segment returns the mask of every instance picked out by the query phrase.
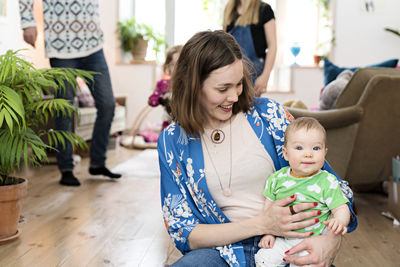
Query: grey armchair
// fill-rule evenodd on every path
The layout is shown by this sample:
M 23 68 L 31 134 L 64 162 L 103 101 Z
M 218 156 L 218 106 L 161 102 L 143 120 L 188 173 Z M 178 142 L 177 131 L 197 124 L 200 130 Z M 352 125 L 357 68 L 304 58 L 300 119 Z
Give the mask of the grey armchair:
M 360 191 L 368 191 L 376 189 L 379 184 L 391 175 L 391 157 L 400 154 L 400 69 L 382 68 L 367 68 L 357 70 L 338 98 L 336 104 L 336 109 L 324 111 L 314 111 L 292 108 L 286 108 L 295 118 L 306 116 L 313 117 L 320 121 L 327 131 L 327 141 L 328 149 L 327 160 L 338 175 L 349 182 L 353 189 Z

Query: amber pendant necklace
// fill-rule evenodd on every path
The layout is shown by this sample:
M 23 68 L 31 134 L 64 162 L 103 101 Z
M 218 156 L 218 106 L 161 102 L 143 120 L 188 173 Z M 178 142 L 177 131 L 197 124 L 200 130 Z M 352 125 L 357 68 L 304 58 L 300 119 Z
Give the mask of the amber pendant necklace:
M 211 136 L 211 141 L 215 144 L 219 144 L 223 142 L 225 138 L 225 134 L 222 130 L 218 129 L 216 129 L 212 131 Z

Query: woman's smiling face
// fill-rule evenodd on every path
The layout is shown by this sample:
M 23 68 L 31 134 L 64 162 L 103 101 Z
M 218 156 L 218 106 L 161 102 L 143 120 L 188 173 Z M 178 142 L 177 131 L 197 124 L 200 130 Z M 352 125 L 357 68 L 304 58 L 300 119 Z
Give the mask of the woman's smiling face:
M 243 78 L 243 64 L 242 60 L 237 60 L 231 64 L 212 71 L 208 77 L 203 83 L 200 95 L 201 99 L 200 100 L 201 105 L 207 119 L 206 123 L 206 127 L 213 128 L 218 128 L 220 124 L 230 119 L 232 115 L 233 105 L 237 101 L 243 90 L 242 84 Z

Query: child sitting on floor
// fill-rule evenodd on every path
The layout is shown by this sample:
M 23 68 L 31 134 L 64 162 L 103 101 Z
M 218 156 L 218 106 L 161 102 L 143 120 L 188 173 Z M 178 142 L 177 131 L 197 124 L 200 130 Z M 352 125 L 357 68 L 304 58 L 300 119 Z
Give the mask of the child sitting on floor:
M 171 92 L 171 90 L 169 86 L 171 77 L 173 73 L 174 68 L 179 56 L 180 51 L 182 47 L 181 45 L 176 45 L 178 46 L 174 46 L 168 50 L 166 55 L 166 59 L 163 65 L 163 71 L 164 73 L 160 81 L 158 81 L 155 89 L 152 94 L 148 99 L 148 103 L 151 107 L 155 107 L 159 105 L 163 105 L 166 111 L 163 117 L 162 130 L 169 125 L 171 121 L 170 114 L 169 100 Z

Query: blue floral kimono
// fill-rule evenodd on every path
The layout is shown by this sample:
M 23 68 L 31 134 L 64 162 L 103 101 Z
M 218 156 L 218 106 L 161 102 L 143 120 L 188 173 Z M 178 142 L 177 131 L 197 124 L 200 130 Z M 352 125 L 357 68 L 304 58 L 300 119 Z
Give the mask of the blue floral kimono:
M 186 134 L 178 124 L 173 123 L 163 131 L 158 140 L 158 148 L 161 177 L 161 193 L 162 209 L 165 225 L 177 248 L 183 253 L 190 252 L 188 237 L 193 228 L 198 224 L 217 224 L 230 222 L 217 205 L 207 187 L 204 169 L 204 161 L 201 140 Z M 253 106 L 246 114 L 249 123 L 259 139 L 272 159 L 276 170 L 289 165 L 282 155 L 282 148 L 284 140 L 284 133 L 288 125 L 294 118 L 276 102 L 266 98 L 256 98 Z M 245 257 L 242 245 L 240 242 L 215 248 L 230 266 L 245 266 Z M 348 232 L 354 231 L 357 225 L 357 219 L 351 207 L 353 201 L 352 192 L 348 186 L 347 182 L 343 181 L 338 177 L 343 192 L 350 200 L 349 208 L 352 214 L 350 223 L 348 227 Z M 322 168 L 336 175 L 326 162 Z

